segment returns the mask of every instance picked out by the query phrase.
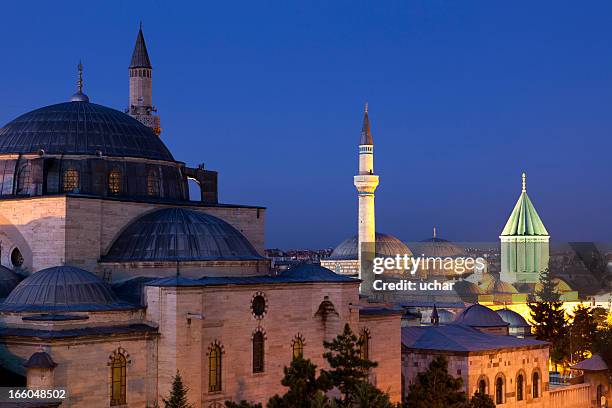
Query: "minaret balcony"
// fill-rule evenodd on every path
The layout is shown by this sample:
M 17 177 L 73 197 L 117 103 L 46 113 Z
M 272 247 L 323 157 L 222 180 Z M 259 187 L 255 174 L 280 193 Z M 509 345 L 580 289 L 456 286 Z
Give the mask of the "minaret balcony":
M 379 175 L 367 175 L 358 175 L 354 176 L 354 184 L 359 192 L 368 193 L 373 193 L 379 184 Z

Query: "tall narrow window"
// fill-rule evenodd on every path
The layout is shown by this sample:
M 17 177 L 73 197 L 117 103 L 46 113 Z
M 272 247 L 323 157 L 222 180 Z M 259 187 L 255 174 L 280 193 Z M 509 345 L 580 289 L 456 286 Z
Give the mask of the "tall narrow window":
M 303 358 L 304 350 L 304 341 L 301 335 L 297 335 L 294 339 L 292 343 L 292 355 L 293 359 L 302 358 Z
M 149 169 L 147 176 L 147 195 L 153 197 L 158 197 L 160 194 L 160 181 L 158 172 L 153 169 Z
M 27 194 L 30 181 L 30 167 L 29 163 L 22 166 L 19 170 L 17 177 L 17 182 L 15 192 L 17 194 Z
M 478 391 L 481 395 L 485 395 L 487 392 L 487 383 L 485 379 L 481 379 L 479 382 L 478 387 Z
M 121 354 L 117 354 L 112 357 L 111 366 L 111 397 L 110 404 L 111 406 L 124 405 L 126 404 L 126 358 Z
M 363 329 L 359 339 L 360 358 L 365 360 L 369 359 L 370 334 L 368 330 L 367 329 Z
M 496 381 L 495 390 L 495 403 L 498 404 L 502 404 L 503 402 L 503 398 L 504 394 L 503 390 L 504 384 L 502 377 L 498 377 Z
M 74 168 L 70 168 L 65 170 L 63 176 L 63 192 L 70 192 L 78 190 L 79 186 L 79 175 L 78 171 Z
M 517 401 L 522 401 L 524 398 L 524 378 L 522 374 L 519 374 L 517 378 L 516 383 L 517 388 L 516 397 Z
M 211 346 L 209 354 L 209 392 L 217 392 L 222 390 L 222 351 L 219 345 L 215 344 L 216 345 Z
M 252 340 L 253 354 L 253 373 L 259 373 L 264 372 L 264 335 L 262 331 L 257 331 L 254 335 Z
M 539 374 L 538 372 L 534 372 L 532 378 L 532 390 L 533 398 L 538 398 L 540 393 L 539 391 L 540 387 L 540 381 Z
M 108 181 L 108 185 L 109 193 L 112 195 L 116 195 L 120 194 L 121 190 L 121 172 L 119 169 L 115 168 L 109 172 Z

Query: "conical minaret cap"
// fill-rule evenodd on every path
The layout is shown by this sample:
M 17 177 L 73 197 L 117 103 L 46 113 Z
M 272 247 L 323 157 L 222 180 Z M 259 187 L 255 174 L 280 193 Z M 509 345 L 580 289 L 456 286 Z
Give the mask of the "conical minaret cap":
M 368 104 L 366 103 L 365 105 L 363 123 L 361 133 L 360 145 L 373 145 L 373 139 L 370 127 L 370 124 L 368 114 Z
M 133 52 L 129 68 L 152 68 L 149 57 L 144 38 L 142 30 L 142 24 L 141 24 L 137 37 L 135 46 Z

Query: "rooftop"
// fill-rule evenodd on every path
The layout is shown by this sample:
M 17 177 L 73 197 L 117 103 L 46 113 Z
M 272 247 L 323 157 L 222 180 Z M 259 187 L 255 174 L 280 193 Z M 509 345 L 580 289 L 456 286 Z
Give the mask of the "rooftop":
M 402 346 L 413 349 L 455 352 L 470 352 L 487 351 L 527 347 L 546 347 L 548 343 L 536 340 L 519 338 L 512 336 L 503 336 L 484 333 L 477 329 L 468 326 L 456 324 L 447 324 L 449 325 L 431 326 L 411 326 L 402 328 Z

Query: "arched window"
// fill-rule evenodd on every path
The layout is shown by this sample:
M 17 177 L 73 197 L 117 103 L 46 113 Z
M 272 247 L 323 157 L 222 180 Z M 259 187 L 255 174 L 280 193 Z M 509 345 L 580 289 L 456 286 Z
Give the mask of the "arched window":
M 304 352 L 304 340 L 301 335 L 298 334 L 294 339 L 292 343 L 292 355 L 293 359 L 302 358 L 303 358 Z
M 516 393 L 516 397 L 517 401 L 522 401 L 524 398 L 524 378 L 523 374 L 519 374 L 517 377 L 516 382 L 516 386 L 517 388 Z
M 160 181 L 158 172 L 154 169 L 149 169 L 147 176 L 147 195 L 153 197 L 158 197 L 160 194 Z
M 540 391 L 540 377 L 538 372 L 534 372 L 532 378 L 532 392 L 533 398 L 539 398 L 540 394 L 539 389 Z
M 483 378 L 479 380 L 478 387 L 478 392 L 482 395 L 486 395 L 487 393 L 487 381 Z
M 110 404 L 111 406 L 124 405 L 126 404 L 126 358 L 122 354 L 118 353 L 112 357 L 111 364 L 111 393 Z
M 27 194 L 30 181 L 30 167 L 29 163 L 22 166 L 19 170 L 17 176 L 17 180 L 15 192 L 17 194 Z
M 211 346 L 208 359 L 209 365 L 209 392 L 217 392 L 222 390 L 222 351 L 220 346 L 216 344 Z
M 63 192 L 70 192 L 78 190 L 79 186 L 79 175 L 78 171 L 74 168 L 69 168 L 64 171 L 63 178 Z
M 495 403 L 498 404 L 503 404 L 504 400 L 504 381 L 502 377 L 498 377 L 496 381 L 495 388 Z
M 253 350 L 253 373 L 259 373 L 264 372 L 264 333 L 258 330 L 253 336 L 252 344 Z
M 121 192 L 121 172 L 118 168 L 114 168 L 109 172 L 108 179 L 108 184 L 109 194 L 114 195 L 120 194 Z
M 359 341 L 360 358 L 366 360 L 370 359 L 369 358 L 369 352 L 370 340 L 371 338 L 368 329 L 363 329 L 360 336 Z
M 21 252 L 18 248 L 14 248 L 11 253 L 10 260 L 11 258 L 11 262 L 14 267 L 18 268 L 22 266 L 24 262 L 24 260 L 23 256 Z

